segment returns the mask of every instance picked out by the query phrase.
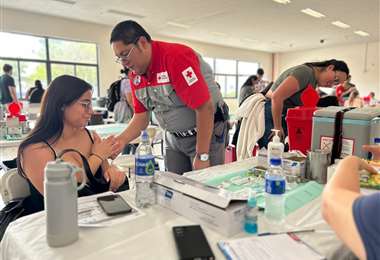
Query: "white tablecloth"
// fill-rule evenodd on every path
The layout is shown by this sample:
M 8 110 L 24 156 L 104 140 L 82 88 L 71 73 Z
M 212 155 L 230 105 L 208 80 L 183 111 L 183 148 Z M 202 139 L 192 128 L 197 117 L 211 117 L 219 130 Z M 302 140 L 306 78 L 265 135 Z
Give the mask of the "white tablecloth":
M 143 211 L 146 215 L 128 222 L 117 224 L 111 227 L 97 228 L 80 228 L 80 239 L 73 244 L 62 248 L 51 248 L 47 246 L 45 235 L 45 213 L 43 212 L 24 217 L 10 224 L 0 244 L 0 259 L 20 259 L 24 260 L 33 259 L 110 259 L 177 259 L 175 246 L 171 228 L 177 225 L 197 224 L 167 209 L 156 205 Z M 318 198 L 287 216 L 286 221 L 279 231 L 284 231 L 306 229 L 315 229 L 316 232 L 298 234 L 299 237 L 323 255 L 327 256 L 341 244 L 322 218 L 320 211 L 321 198 Z M 204 226 L 202 226 L 217 259 L 224 259 L 223 255 L 217 247 L 217 242 L 221 240 L 230 239 Z M 226 165 L 215 166 L 203 171 L 207 171 L 211 173 L 222 172 L 227 169 L 231 171 L 237 168 L 244 168 L 254 165 L 254 159 L 247 160 Z M 259 233 L 273 231 L 271 226 L 266 222 L 262 212 L 259 212 Z M 134 207 L 134 191 L 127 191 L 120 194 Z M 242 232 L 233 237 L 248 236 Z
M 90 260 L 101 259 L 177 259 L 176 251 L 171 228 L 176 225 L 196 224 L 157 204 L 149 209 L 142 210 L 147 214 L 137 219 L 110 227 L 98 228 L 80 228 L 80 237 L 78 241 L 68 246 L 60 248 L 51 248 L 47 246 L 45 235 L 45 212 L 40 212 L 20 219 L 10 224 L 0 245 L 0 259 L 18 259 L 23 260 L 34 259 L 38 260 L 47 259 L 86 259 Z M 328 255 L 330 251 L 336 248 L 340 243 L 321 217 L 320 210 L 320 198 L 289 215 L 285 225 L 287 229 L 293 230 L 314 228 L 318 232 L 299 234 L 299 236 L 311 246 L 324 255 Z M 203 226 L 207 238 L 217 259 L 224 258 L 217 246 L 216 242 L 227 238 Z M 268 226 L 260 212 L 259 225 L 260 232 L 268 232 Z M 131 192 L 124 192 L 123 195 L 131 205 L 134 205 Z M 247 236 L 243 232 L 234 237 Z

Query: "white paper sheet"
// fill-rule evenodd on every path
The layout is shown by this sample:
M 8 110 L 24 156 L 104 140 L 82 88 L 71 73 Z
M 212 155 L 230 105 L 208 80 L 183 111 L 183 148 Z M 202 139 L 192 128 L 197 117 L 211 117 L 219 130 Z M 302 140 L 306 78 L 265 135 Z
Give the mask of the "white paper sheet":
M 102 196 L 114 194 L 111 192 L 105 192 L 107 193 L 98 194 L 94 196 L 83 197 L 79 200 L 78 207 L 78 225 L 81 227 L 102 227 L 111 226 L 120 223 L 129 221 L 145 215 L 146 214 L 136 208 L 132 208 L 132 212 L 127 214 L 123 214 L 114 216 L 108 216 L 103 210 L 98 203 L 96 199 L 97 197 Z
M 282 234 L 280 235 L 256 236 L 219 242 L 218 245 L 228 259 L 251 260 L 273 259 L 290 260 L 302 260 L 306 259 L 311 260 L 315 260 L 326 259 L 314 251 L 307 245 L 302 242 L 298 242 L 294 240 L 287 234 Z

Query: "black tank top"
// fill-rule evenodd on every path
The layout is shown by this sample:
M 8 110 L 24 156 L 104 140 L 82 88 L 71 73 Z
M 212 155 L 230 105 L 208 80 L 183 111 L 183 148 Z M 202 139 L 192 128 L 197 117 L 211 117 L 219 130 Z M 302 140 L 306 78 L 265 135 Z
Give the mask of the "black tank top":
M 100 165 L 98 169 L 93 175 L 88 165 L 87 159 L 82 155 L 82 158 L 84 158 L 83 164 L 84 168 L 88 181 L 85 187 L 78 191 L 78 197 L 93 195 L 95 194 L 104 192 L 109 190 L 109 183 L 106 182 L 103 175 L 103 171 Z M 44 210 L 44 197 L 33 185 L 28 178 L 27 180 L 30 190 L 31 195 L 24 200 L 25 215 L 34 213 L 40 211 Z M 57 153 L 50 144 L 46 141 L 43 142 L 51 149 L 54 154 L 54 160 L 57 159 Z M 85 129 L 92 143 L 94 142 L 90 133 L 88 129 Z M 101 183 L 99 186 L 99 182 Z

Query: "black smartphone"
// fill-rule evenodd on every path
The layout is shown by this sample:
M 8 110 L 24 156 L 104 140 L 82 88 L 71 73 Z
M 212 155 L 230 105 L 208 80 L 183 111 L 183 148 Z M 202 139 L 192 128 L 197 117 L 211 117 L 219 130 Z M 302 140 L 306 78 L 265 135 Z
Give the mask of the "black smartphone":
M 191 225 L 189 226 L 177 226 L 173 227 L 173 232 L 177 250 L 180 260 L 189 260 L 193 259 L 200 260 L 211 260 L 215 259 L 214 255 L 210 247 L 206 237 L 200 225 Z
M 128 213 L 132 211 L 132 209 L 128 204 L 120 195 L 116 194 L 112 194 L 112 195 L 101 196 L 97 198 L 97 200 L 101 207 L 107 215 L 111 216 L 119 214 Z

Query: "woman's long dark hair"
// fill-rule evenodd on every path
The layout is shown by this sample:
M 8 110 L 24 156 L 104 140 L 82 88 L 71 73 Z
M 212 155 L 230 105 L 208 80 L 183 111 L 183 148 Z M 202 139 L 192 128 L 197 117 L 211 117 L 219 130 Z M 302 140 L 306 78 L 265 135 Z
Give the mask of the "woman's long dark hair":
M 249 76 L 243 85 L 244 86 L 251 86 L 253 85 L 252 81 L 254 81 L 258 79 L 259 78 L 255 75 L 250 75 L 252 76 Z
M 64 127 L 64 108 L 70 105 L 81 97 L 87 90 L 92 90 L 92 86 L 85 81 L 75 77 L 67 75 L 63 75 L 54 79 L 50 84 L 42 100 L 41 105 L 40 115 L 33 129 L 21 143 L 18 149 L 17 160 L 17 164 L 18 170 L 21 175 L 25 176 L 24 172 L 21 165 L 21 157 L 23 152 L 26 147 L 32 144 L 43 142 L 55 143 L 61 135 Z
M 349 69 L 347 65 L 344 61 L 332 59 L 330 60 L 329 60 L 318 62 L 313 62 L 305 63 L 305 65 L 312 67 L 325 68 L 331 65 L 335 66 L 334 67 L 333 71 L 340 71 L 345 72 L 348 76 L 349 74 Z

